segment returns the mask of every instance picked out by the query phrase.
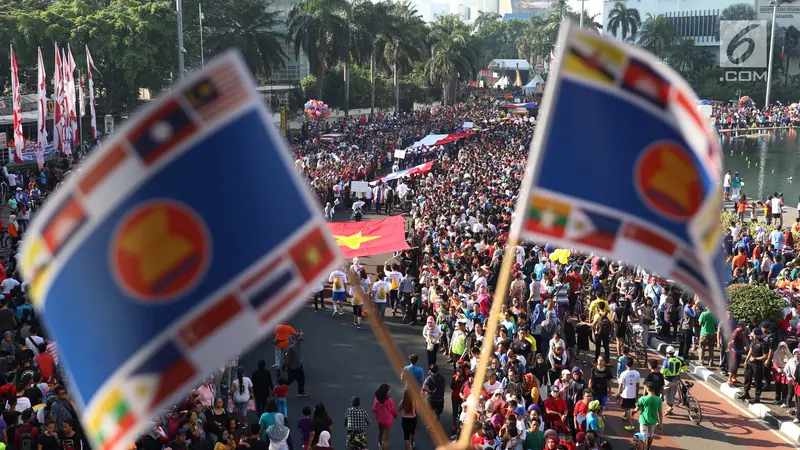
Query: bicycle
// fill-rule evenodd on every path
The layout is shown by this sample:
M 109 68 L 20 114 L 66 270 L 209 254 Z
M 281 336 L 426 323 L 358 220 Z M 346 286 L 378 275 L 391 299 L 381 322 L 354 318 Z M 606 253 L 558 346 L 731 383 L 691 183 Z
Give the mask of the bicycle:
M 635 360 L 639 363 L 641 367 L 647 367 L 647 351 L 643 342 L 642 331 L 640 330 L 634 330 L 630 323 L 626 323 L 627 331 L 625 335 L 624 345 L 633 353 Z
M 690 419 L 695 425 L 699 425 L 703 419 L 702 410 L 699 402 L 689 391 L 695 384 L 689 381 L 680 380 L 681 384 L 679 388 L 679 393 L 681 397 L 681 405 L 686 409 Z

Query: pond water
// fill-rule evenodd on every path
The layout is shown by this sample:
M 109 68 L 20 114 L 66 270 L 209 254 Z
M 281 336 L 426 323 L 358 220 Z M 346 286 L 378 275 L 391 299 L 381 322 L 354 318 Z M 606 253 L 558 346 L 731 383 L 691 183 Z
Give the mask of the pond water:
M 743 192 L 748 198 L 765 199 L 769 195 L 775 192 L 783 192 L 787 205 L 794 205 L 800 197 L 800 141 L 800 134 L 797 129 L 765 131 L 758 136 L 742 137 L 731 137 L 729 133 L 719 137 L 724 156 L 723 163 L 724 171 L 730 170 L 734 172 L 738 171 L 744 182 Z M 798 174 L 798 180 L 793 180 L 794 174 Z

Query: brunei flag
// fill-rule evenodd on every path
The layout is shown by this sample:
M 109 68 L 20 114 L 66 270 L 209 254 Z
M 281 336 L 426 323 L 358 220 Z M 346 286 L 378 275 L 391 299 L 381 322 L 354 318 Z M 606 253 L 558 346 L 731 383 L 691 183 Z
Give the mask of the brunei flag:
M 530 199 L 528 209 L 524 219 L 524 229 L 529 232 L 551 236 L 557 238 L 564 238 L 568 222 L 573 208 L 567 203 L 556 200 L 537 194 Z
M 598 36 L 582 34 L 575 36 L 574 40 L 567 43 L 563 64 L 563 74 L 608 86 L 613 86 L 616 80 L 620 79 L 622 68 L 626 55 L 619 47 Z

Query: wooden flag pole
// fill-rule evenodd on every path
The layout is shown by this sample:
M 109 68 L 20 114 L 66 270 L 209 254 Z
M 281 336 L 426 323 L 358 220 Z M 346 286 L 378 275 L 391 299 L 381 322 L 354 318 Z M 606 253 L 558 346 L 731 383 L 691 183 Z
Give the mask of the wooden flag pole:
M 405 365 L 404 359 L 393 338 L 385 326 L 382 317 L 378 314 L 372 298 L 365 293 L 357 277 L 350 271 L 346 270 L 349 282 L 354 289 L 356 294 L 362 299 L 362 303 L 367 312 L 371 324 L 372 331 L 378 340 L 394 371 L 399 374 L 403 372 Z M 409 391 L 414 401 L 426 427 L 430 432 L 436 447 L 441 447 L 450 443 L 428 402 L 421 394 L 421 388 L 413 377 L 409 376 L 406 380 L 409 384 Z
M 471 410 L 467 413 L 465 422 L 462 427 L 459 438 L 457 448 L 464 450 L 469 448 L 473 428 L 476 416 L 476 409 L 485 379 L 490 359 L 494 346 L 494 338 L 499 322 L 499 317 L 501 310 L 501 306 L 505 301 L 508 294 L 511 277 L 511 271 L 515 258 L 514 249 L 517 245 L 517 238 L 511 238 L 508 243 L 501 266 L 498 280 L 493 299 L 491 310 L 484 327 L 484 339 L 477 367 L 473 376 L 474 380 L 471 390 Z

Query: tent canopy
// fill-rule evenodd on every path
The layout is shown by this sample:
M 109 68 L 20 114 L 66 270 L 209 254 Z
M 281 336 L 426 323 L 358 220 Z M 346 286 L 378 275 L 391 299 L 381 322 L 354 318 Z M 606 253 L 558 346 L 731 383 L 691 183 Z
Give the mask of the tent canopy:
M 544 83 L 544 81 L 540 75 L 537 74 L 523 87 L 523 91 L 527 94 L 534 93 L 538 85 Z
M 505 70 L 517 70 L 528 71 L 532 68 L 527 60 L 521 59 L 493 59 L 488 66 L 489 69 L 498 70 L 496 69 Z

